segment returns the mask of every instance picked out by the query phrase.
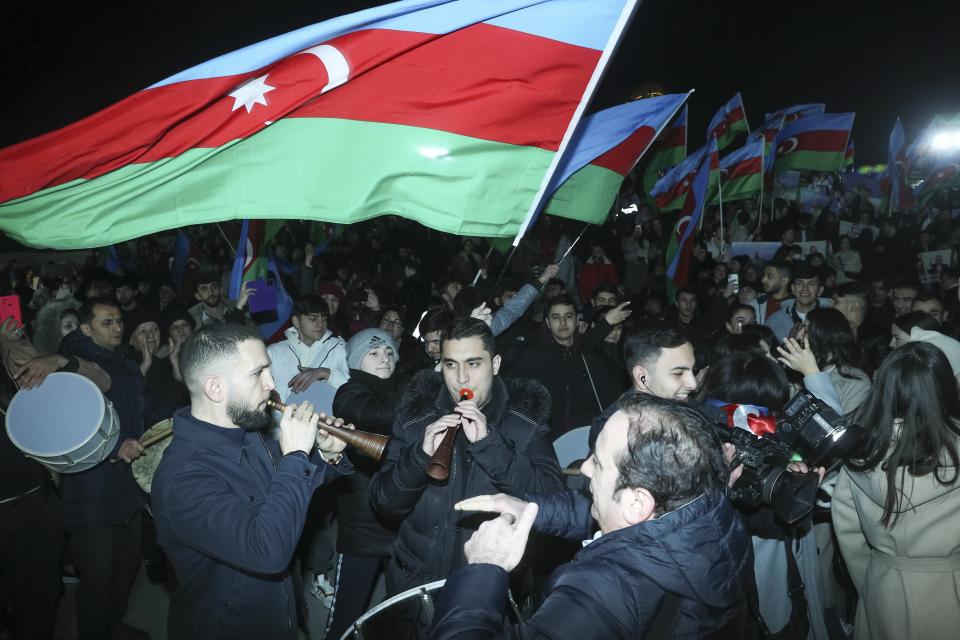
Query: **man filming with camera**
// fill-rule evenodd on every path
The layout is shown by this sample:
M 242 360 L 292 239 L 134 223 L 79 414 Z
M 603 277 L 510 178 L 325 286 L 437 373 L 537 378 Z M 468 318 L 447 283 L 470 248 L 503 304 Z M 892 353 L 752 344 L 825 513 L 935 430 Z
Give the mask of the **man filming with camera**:
M 594 450 L 580 470 L 590 479 L 591 498 L 570 492 L 545 496 L 530 496 L 532 503 L 500 494 L 470 499 L 457 508 L 496 512 L 502 515 L 483 524 L 464 547 L 468 564 L 451 574 L 440 600 L 431 638 L 559 638 L 596 639 L 660 637 L 740 637 L 746 611 L 743 593 L 750 578 L 752 552 L 749 535 L 724 494 L 728 475 L 711 422 L 695 409 L 648 394 L 633 393 L 623 397 L 601 431 Z M 501 632 L 500 623 L 506 603 L 507 575 L 520 562 L 530 529 L 585 542 L 573 561 L 557 569 L 546 586 L 542 605 L 529 620 Z M 594 520 L 601 530 L 589 541 Z

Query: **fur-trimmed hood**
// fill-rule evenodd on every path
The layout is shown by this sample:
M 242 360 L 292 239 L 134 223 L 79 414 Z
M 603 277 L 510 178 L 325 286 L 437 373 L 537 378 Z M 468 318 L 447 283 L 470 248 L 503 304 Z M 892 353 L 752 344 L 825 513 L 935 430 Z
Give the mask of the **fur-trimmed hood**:
M 537 381 L 529 379 L 506 379 L 499 375 L 494 377 L 493 396 L 482 411 L 495 426 L 507 411 L 515 411 L 521 413 L 538 424 L 548 423 L 551 407 L 551 397 L 547 389 Z M 398 415 L 407 420 L 414 418 L 434 409 L 447 410 L 453 404 L 446 391 L 442 374 L 431 370 L 425 370 L 416 374 L 411 380 L 403 394 Z

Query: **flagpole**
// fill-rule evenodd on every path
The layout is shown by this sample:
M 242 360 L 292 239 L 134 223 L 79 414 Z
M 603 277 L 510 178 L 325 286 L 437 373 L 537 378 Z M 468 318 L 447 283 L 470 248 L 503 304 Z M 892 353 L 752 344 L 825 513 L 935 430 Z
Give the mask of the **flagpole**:
M 720 228 L 720 241 L 721 261 L 724 253 L 725 238 L 724 235 L 724 220 L 723 215 L 722 192 L 722 177 L 718 181 L 718 196 L 719 206 Z
M 560 144 L 547 170 L 544 175 L 539 189 L 533 200 L 513 242 L 514 249 L 518 246 L 521 239 L 533 222 L 545 200 L 547 189 L 581 119 L 588 103 L 606 70 L 607 64 L 618 47 L 623 34 L 632 19 L 640 0 L 626 0 L 617 22 L 594 69 L 587 86 L 565 132 Z
M 759 234 L 762 223 L 762 210 L 763 194 L 765 178 L 765 173 L 764 168 L 766 144 L 765 139 L 763 139 L 761 149 L 761 161 L 760 165 L 761 169 L 761 184 L 760 195 L 758 205 L 758 210 L 757 233 Z
M 216 223 L 216 226 L 225 241 L 227 245 L 231 250 L 235 259 L 237 256 L 237 252 L 219 223 Z

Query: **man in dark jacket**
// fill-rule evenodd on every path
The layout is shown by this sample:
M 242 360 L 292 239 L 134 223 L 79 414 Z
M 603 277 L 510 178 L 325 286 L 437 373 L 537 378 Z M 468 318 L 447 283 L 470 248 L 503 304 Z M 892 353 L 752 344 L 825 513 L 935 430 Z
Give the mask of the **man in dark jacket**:
M 136 362 L 120 348 L 124 326 L 121 311 L 113 299 L 87 299 L 79 309 L 80 327 L 63 338 L 60 349 L 64 356 L 80 358 L 99 365 L 111 378 L 111 386 L 106 396 L 116 411 L 120 424 L 118 442 L 108 457 L 121 460 L 117 464 L 103 463 L 80 473 L 62 474 L 60 487 L 65 528 L 69 533 L 69 550 L 80 580 L 78 588 L 77 619 L 79 637 L 99 640 L 110 634 L 116 637 L 147 638 L 147 633 L 125 626 L 121 620 L 126 612 L 127 598 L 139 568 L 143 502 L 129 465 L 144 451 L 139 439 L 145 427 L 168 417 L 170 408 L 155 401 Z
M 574 301 L 568 295 L 562 294 L 549 299 L 546 304 L 546 325 L 550 335 L 525 349 L 518 362 L 507 374 L 512 378 L 532 378 L 543 384 L 549 392 L 552 400 L 550 418 L 551 438 L 555 439 L 572 429 L 590 424 L 593 418 L 616 399 L 619 390 L 614 382 L 619 372 L 609 371 L 595 350 L 584 348 L 577 330 L 578 320 Z
M 217 324 L 203 328 L 184 344 L 180 358 L 181 371 L 191 396 L 191 406 L 174 413 L 173 440 L 164 454 L 152 484 L 152 503 L 159 541 L 174 566 L 179 584 L 172 597 L 168 622 L 168 637 L 180 640 L 219 638 L 242 639 L 297 639 L 298 611 L 302 590 L 291 564 L 301 534 L 311 495 L 317 487 L 351 469 L 342 454 L 345 444 L 317 427 L 319 418 L 309 403 L 286 407 L 281 418 L 279 444 L 263 439 L 260 430 L 268 424 L 267 401 L 275 386 L 266 349 L 255 330 L 235 323 Z
M 431 638 L 466 640 L 497 638 L 644 639 L 655 628 L 655 638 L 742 638 L 746 611 L 746 593 L 753 561 L 750 536 L 725 496 L 726 471 L 712 425 L 702 414 L 684 405 L 647 394 L 633 394 L 625 398 L 602 431 L 595 450 L 581 469 L 589 479 L 592 499 L 574 494 L 531 498 L 531 504 L 505 495 L 482 497 L 458 508 L 499 512 L 503 515 L 482 525 L 464 547 L 468 565 L 452 573 L 438 602 Z M 521 559 L 531 527 L 586 543 L 572 562 L 556 570 L 546 588 L 542 605 L 530 619 L 505 630 L 501 629 L 507 594 L 507 575 Z M 600 530 L 590 541 L 591 517 Z
M 414 378 L 402 401 L 383 468 L 373 478 L 370 495 L 374 507 L 383 517 L 402 522 L 386 572 L 387 592 L 393 594 L 446 577 L 451 571 L 464 563 L 463 544 L 475 523 L 460 521 L 451 506 L 463 498 L 500 491 L 520 495 L 530 492 L 556 492 L 562 488 L 561 472 L 550 440 L 546 421 L 550 398 L 541 385 L 531 381 L 503 382 L 497 375 L 500 364 L 491 330 L 481 320 L 469 318 L 454 321 L 443 329 L 441 337 L 441 376 L 429 370 Z M 432 481 L 426 468 L 448 428 L 458 428 L 446 481 Z M 471 399 L 459 400 L 466 388 Z

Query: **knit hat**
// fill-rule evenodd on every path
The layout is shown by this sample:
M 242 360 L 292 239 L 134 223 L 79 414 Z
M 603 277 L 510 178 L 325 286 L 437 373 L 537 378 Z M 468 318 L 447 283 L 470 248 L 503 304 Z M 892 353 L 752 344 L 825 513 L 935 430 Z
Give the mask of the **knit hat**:
M 160 320 L 161 340 L 166 341 L 169 337 L 169 330 L 172 325 L 179 320 L 184 320 L 189 324 L 191 328 L 195 328 L 195 320 L 186 307 L 177 303 L 174 303 L 164 309 L 161 315 Z
M 914 342 L 920 341 L 929 343 L 938 348 L 944 353 L 948 360 L 955 376 L 960 376 L 960 342 L 950 337 L 936 331 L 924 330 L 918 327 L 914 327 L 911 331 L 909 341 Z
M 324 281 L 317 285 L 314 292 L 316 296 L 333 295 L 341 302 L 344 300 L 345 294 L 343 289 L 333 281 Z
M 372 350 L 385 345 L 392 348 L 397 359 L 399 359 L 399 353 L 394 338 L 386 332 L 377 328 L 369 328 L 360 331 L 350 338 L 346 345 L 348 367 L 352 369 L 359 369 L 363 358 Z
M 123 311 L 122 313 L 124 324 L 124 341 L 128 342 L 135 331 L 140 325 L 148 322 L 155 322 L 159 325 L 159 312 L 155 307 L 142 303 L 130 311 Z

